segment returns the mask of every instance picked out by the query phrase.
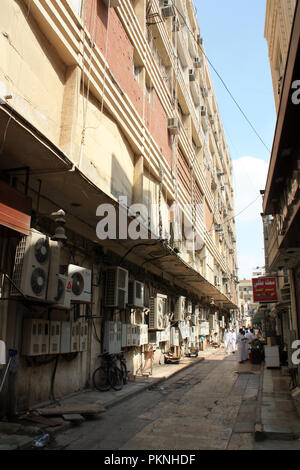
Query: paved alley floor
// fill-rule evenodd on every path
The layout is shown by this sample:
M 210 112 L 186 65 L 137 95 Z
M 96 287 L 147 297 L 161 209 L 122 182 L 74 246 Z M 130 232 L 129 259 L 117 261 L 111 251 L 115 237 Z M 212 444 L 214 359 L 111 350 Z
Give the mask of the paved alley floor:
M 56 437 L 56 448 L 71 450 L 199 450 L 234 450 L 245 449 L 249 450 L 254 448 L 254 432 L 256 420 L 257 400 L 261 368 L 248 363 L 239 365 L 234 355 L 226 356 L 221 349 L 212 356 L 188 369 L 184 369 L 175 376 L 150 388 L 110 409 L 102 415 L 100 420 L 84 423 L 78 428 L 71 429 Z

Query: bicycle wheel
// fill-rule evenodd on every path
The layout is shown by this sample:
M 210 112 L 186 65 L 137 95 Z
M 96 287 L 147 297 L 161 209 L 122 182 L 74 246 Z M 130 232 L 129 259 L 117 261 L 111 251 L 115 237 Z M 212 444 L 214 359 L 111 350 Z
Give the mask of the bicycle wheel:
M 108 382 L 108 377 L 106 368 L 102 366 L 101 366 L 95 370 L 92 377 L 93 383 L 95 388 L 99 391 L 108 391 L 111 387 L 109 380 Z
M 123 376 L 121 370 L 116 366 L 114 366 L 110 368 L 108 372 L 108 380 L 112 388 L 117 391 L 121 390 L 123 386 Z

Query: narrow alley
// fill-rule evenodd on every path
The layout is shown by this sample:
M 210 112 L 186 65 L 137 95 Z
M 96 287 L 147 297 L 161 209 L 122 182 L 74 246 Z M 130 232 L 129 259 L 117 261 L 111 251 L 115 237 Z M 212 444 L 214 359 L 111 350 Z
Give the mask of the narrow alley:
M 255 426 L 260 409 L 258 399 L 260 382 L 262 369 L 260 365 L 238 364 L 234 355 L 227 356 L 223 350 L 219 350 L 203 361 L 181 371 L 167 380 L 159 383 L 109 409 L 98 419 L 84 422 L 80 427 L 74 427 L 56 436 L 50 448 L 57 450 L 118 450 L 122 451 L 141 450 L 264 450 L 275 448 L 284 449 L 300 449 L 300 440 L 265 440 L 257 443 L 254 438 Z

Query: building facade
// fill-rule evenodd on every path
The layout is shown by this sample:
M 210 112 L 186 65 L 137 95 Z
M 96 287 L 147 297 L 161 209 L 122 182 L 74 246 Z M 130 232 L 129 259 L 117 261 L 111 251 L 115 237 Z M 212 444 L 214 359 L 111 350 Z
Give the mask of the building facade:
M 259 304 L 256 302 L 254 302 L 252 280 L 244 280 L 239 280 L 239 304 L 240 310 L 241 326 L 251 327 L 253 322 L 253 318 L 259 308 Z
M 299 48 L 300 26 L 300 10 L 298 1 L 271 1 L 267 3 L 266 26 L 266 36 L 268 43 L 272 76 L 273 80 L 275 101 L 277 110 L 277 120 L 267 180 L 263 198 L 263 218 L 265 239 L 266 265 L 267 274 L 272 274 L 277 277 L 278 297 L 278 303 L 269 306 L 267 315 L 276 327 L 276 333 L 281 335 L 283 345 L 290 357 L 292 351 L 291 346 L 294 339 L 299 338 L 300 319 L 299 314 L 299 272 L 300 263 L 299 222 L 299 134 L 298 130 L 299 116 Z M 289 366 L 292 368 L 296 366 L 289 361 Z
M 9 414 L 90 386 L 93 372 L 100 363 L 99 353 L 123 351 L 132 375 L 145 373 L 148 358 L 157 365 L 169 351 L 180 355 L 207 342 L 219 341 L 224 327 L 237 309 L 237 268 L 232 167 L 194 6 L 190 0 L 163 1 L 93 0 L 2 0 L 0 51 L 3 59 L 0 69 L 1 174 L 1 266 L 0 339 L 5 342 L 7 351 L 17 350 L 17 366 L 8 377 L 0 397 L 0 412 Z

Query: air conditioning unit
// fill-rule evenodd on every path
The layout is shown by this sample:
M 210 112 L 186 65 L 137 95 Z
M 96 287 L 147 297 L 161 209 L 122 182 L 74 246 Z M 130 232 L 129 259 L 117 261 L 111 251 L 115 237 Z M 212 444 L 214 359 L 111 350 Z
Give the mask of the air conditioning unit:
M 201 46 L 203 45 L 203 39 L 200 34 L 197 34 L 197 44 Z
M 221 281 L 219 276 L 215 276 L 215 284 L 216 286 L 220 286 L 221 285 Z
M 187 300 L 186 303 L 186 313 L 188 314 L 192 314 L 193 312 L 193 305 L 191 301 L 189 300 Z
M 195 58 L 194 59 L 193 64 L 194 68 L 200 68 L 202 66 L 203 62 L 202 58 L 198 57 L 197 57 Z
M 152 329 L 164 329 L 164 316 L 166 312 L 167 298 L 167 296 L 162 294 L 157 294 L 156 297 L 150 297 L 150 301 L 149 324 L 149 328 Z
M 49 354 L 49 321 L 41 319 L 27 319 L 27 318 L 23 320 L 23 327 L 22 350 L 22 354 L 28 356 L 35 356 Z
M 91 301 L 92 274 L 90 269 L 89 269 L 75 265 L 70 264 L 68 267 L 68 275 L 70 279 L 71 285 L 71 302 L 86 303 L 90 303 Z
M 119 6 L 120 6 L 120 1 L 118 0 L 103 0 L 103 1 L 107 8 L 108 7 L 115 8 Z
M 170 117 L 172 118 L 168 118 L 167 125 L 169 131 L 171 135 L 175 135 L 179 133 L 180 129 L 180 126 L 178 117 Z
M 170 341 L 171 346 L 179 346 L 179 330 L 177 328 L 173 327 L 171 328 Z
M 201 116 L 206 116 L 207 114 L 207 110 L 205 106 L 201 106 Z
M 160 3 L 159 3 L 161 10 L 162 16 L 165 18 L 171 17 L 175 15 L 175 12 L 172 0 L 160 0 Z
M 192 82 L 196 80 L 196 76 L 195 71 L 194 69 L 189 69 L 189 81 Z
M 128 271 L 120 267 L 116 267 L 112 268 L 108 268 L 106 272 L 105 304 L 106 307 L 112 307 L 124 309 L 128 302 Z
M 20 291 L 25 295 L 32 298 L 45 301 L 46 299 L 49 272 L 50 258 L 50 249 L 49 238 L 45 235 L 31 228 L 29 235 L 22 238 L 18 245 L 16 250 L 14 268 L 12 278 L 12 280 L 16 287 L 12 286 L 11 295 L 21 295 Z
M 48 281 L 46 298 L 50 303 L 55 302 L 55 298 L 57 294 L 57 289 L 58 279 L 60 264 L 60 243 L 49 239 L 50 255 L 49 270 L 48 277 Z
M 199 335 L 204 336 L 210 335 L 209 334 L 209 322 L 201 322 L 198 329 Z
M 58 274 L 57 277 L 50 277 L 49 279 L 47 295 L 47 300 L 53 302 L 52 307 L 58 309 L 71 309 L 71 303 L 72 285 L 69 277 L 64 275 Z
M 173 18 L 172 25 L 172 32 L 176 32 L 180 31 L 180 23 L 178 18 L 174 16 Z
M 223 231 L 223 229 L 221 225 L 219 224 L 215 224 L 215 231 L 218 233 L 222 233 Z
M 201 88 L 201 89 L 203 97 L 208 97 L 208 89 L 204 87 Z
M 233 249 L 229 249 L 229 254 L 232 254 L 230 255 L 234 254 L 234 250 Z
M 129 282 L 128 287 L 128 305 L 142 308 L 144 305 L 144 284 L 138 281 L 132 281 L 134 282 Z
M 175 305 L 174 316 L 174 320 L 177 321 L 182 321 L 184 320 L 185 312 L 185 305 L 186 299 L 184 296 L 180 296 L 177 300 Z

